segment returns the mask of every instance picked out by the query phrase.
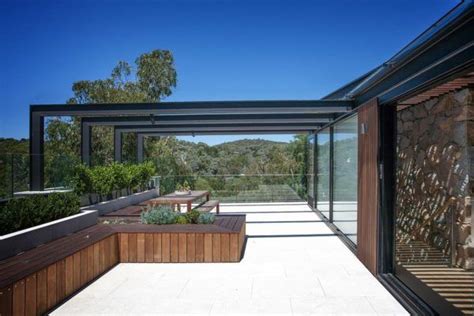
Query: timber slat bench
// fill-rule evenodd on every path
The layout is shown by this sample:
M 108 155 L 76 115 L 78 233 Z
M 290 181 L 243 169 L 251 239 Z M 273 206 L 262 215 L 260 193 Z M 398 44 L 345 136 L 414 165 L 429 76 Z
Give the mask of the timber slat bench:
M 49 310 L 97 277 L 111 268 L 119 262 L 117 247 L 117 235 L 113 229 L 104 225 L 95 225 L 77 233 L 61 238 L 4 260 L 0 262 L 0 315 L 35 315 L 42 314 Z
M 211 212 L 215 207 L 216 209 L 216 214 L 219 214 L 220 208 L 220 204 L 219 200 L 211 200 L 203 203 L 195 208 L 194 209 L 201 212 Z
M 14 256 L 0 262 L 0 316 L 13 315 L 40 315 L 46 313 L 119 263 L 128 262 L 239 262 L 242 256 L 245 242 L 245 215 L 226 215 L 217 217 L 213 224 L 159 225 L 130 224 L 96 225 Z

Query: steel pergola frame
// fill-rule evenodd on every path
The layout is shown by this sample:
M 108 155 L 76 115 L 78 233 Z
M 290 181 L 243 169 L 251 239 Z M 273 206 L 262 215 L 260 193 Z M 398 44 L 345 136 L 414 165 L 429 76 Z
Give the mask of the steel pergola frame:
M 153 115 L 141 116 L 85 117 L 81 119 L 81 135 L 84 145 L 81 151 L 82 162 L 90 164 L 91 145 L 91 126 L 111 126 L 115 128 L 114 157 L 116 161 L 122 161 L 121 149 L 122 133 L 130 132 L 141 133 L 160 133 L 185 135 L 225 133 L 239 134 L 244 133 L 260 133 L 267 131 L 271 133 L 298 133 L 317 129 L 321 126 L 330 122 L 343 113 L 334 113 L 310 114 L 259 114 L 211 115 L 189 116 L 157 116 Z M 140 147 L 137 151 L 137 160 L 141 161 L 143 157 Z
M 139 161 L 143 160 L 143 135 L 149 134 L 165 133 L 169 135 L 219 134 L 232 133 L 238 134 L 247 133 L 259 134 L 278 133 L 294 133 L 311 132 L 328 123 L 339 116 L 353 109 L 353 102 L 349 100 L 279 100 L 274 101 L 236 101 L 180 102 L 144 103 L 132 104 L 95 104 L 31 105 L 30 110 L 30 151 L 31 155 L 30 164 L 30 190 L 43 190 L 44 170 L 44 118 L 58 116 L 81 116 L 81 156 L 84 163 L 90 164 L 92 127 L 102 125 L 114 127 L 114 157 L 116 161 L 121 161 L 122 134 L 128 132 L 137 133 L 137 157 Z

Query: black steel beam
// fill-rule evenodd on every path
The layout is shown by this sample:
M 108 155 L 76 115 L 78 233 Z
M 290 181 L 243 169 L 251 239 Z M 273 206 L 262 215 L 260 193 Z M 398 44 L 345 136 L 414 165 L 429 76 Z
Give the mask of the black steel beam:
M 139 132 L 138 134 L 148 137 L 171 136 L 200 136 L 207 135 L 205 136 L 226 135 L 251 135 L 284 134 L 306 134 L 306 131 L 299 131 L 284 130 L 280 131 L 274 131 L 270 132 L 260 131 L 223 131 L 218 133 L 214 132 L 199 131 L 197 132 Z
M 30 152 L 30 190 L 36 191 L 40 191 L 44 189 L 44 117 L 34 111 L 30 107 L 30 140 L 29 144 Z
M 456 72 L 466 71 L 467 72 L 471 71 L 474 66 L 474 42 L 469 45 L 449 55 L 415 75 L 408 78 L 383 94 L 379 98 L 379 102 L 386 104 L 388 104 L 394 101 L 414 95 L 420 91 L 428 89 L 431 86 L 435 85 Z
M 43 116 L 80 116 L 85 117 L 132 115 L 132 116 L 167 115 L 179 115 L 184 117 L 198 115 L 228 115 L 251 114 L 301 114 L 342 113 L 352 109 L 353 105 L 353 101 L 325 100 L 290 100 L 286 101 L 213 101 L 191 102 L 171 102 L 149 103 L 105 104 L 74 104 L 52 105 L 32 105 L 32 110 L 37 113 Z
M 180 116 L 156 116 L 152 115 L 146 116 L 119 116 L 97 117 L 90 117 L 82 118 L 84 122 L 91 125 L 119 126 L 122 125 L 155 125 L 159 126 L 166 125 L 182 125 L 205 124 L 229 124 L 233 125 L 238 124 L 288 124 L 326 124 L 338 117 L 338 113 L 322 114 L 282 114 L 250 115 L 245 114 L 237 115 L 212 115 L 195 117 L 195 116 L 186 117 Z
M 235 126 L 223 124 L 217 125 L 212 125 L 202 124 L 204 125 L 184 126 L 179 125 L 171 126 L 156 126 L 152 125 L 140 126 L 117 126 L 116 129 L 122 132 L 135 132 L 139 133 L 156 132 L 167 132 L 171 133 L 176 132 L 187 132 L 191 134 L 199 132 L 208 132 L 216 134 L 220 134 L 222 132 L 240 132 L 251 131 L 261 133 L 271 133 L 279 131 L 305 132 L 317 131 L 321 125 L 318 125 L 284 124 L 286 125 L 278 124 L 262 124 L 258 125 L 246 124 L 237 125 Z

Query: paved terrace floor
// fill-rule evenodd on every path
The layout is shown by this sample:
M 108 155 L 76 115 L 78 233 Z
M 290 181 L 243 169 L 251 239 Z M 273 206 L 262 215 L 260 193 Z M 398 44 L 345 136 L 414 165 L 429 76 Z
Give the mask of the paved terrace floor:
M 53 315 L 104 315 L 136 314 L 185 315 L 190 314 L 213 315 L 253 315 L 274 314 L 297 315 L 333 315 L 348 314 L 371 315 L 409 315 L 404 309 L 366 269 L 353 254 L 305 204 L 230 204 L 221 206 L 221 213 L 247 212 L 247 232 L 249 236 L 244 258 L 240 263 L 158 264 L 120 264 L 54 311 Z

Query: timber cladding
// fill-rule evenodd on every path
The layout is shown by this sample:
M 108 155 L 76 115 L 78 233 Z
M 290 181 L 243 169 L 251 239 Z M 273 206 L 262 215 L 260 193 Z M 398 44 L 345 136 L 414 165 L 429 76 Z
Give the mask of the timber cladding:
M 118 263 L 117 235 L 114 234 L 84 248 L 77 252 L 44 267 L 41 267 L 41 261 L 34 264 L 41 269 L 19 280 L 0 289 L 0 313 L 2 316 L 7 315 L 42 315 L 76 292 L 102 274 L 110 269 Z
M 123 226 L 117 225 L 119 245 L 120 262 L 139 263 L 187 263 L 210 262 L 239 262 L 245 244 L 245 216 L 220 216 L 216 221 L 216 225 L 173 225 L 157 226 L 134 224 Z
M 123 225 L 96 225 L 72 235 L 57 240 L 0 262 L 0 316 L 13 315 L 41 315 L 51 310 L 120 262 L 161 263 L 240 262 L 245 244 L 245 215 L 231 216 L 219 216 L 213 225 L 143 225 L 139 224 Z
M 377 274 L 377 243 L 379 208 L 379 186 L 378 163 L 379 137 L 379 115 L 377 99 L 373 99 L 361 106 L 358 112 L 359 135 L 358 138 L 358 205 L 357 228 L 357 255 L 359 259 L 373 274 Z

